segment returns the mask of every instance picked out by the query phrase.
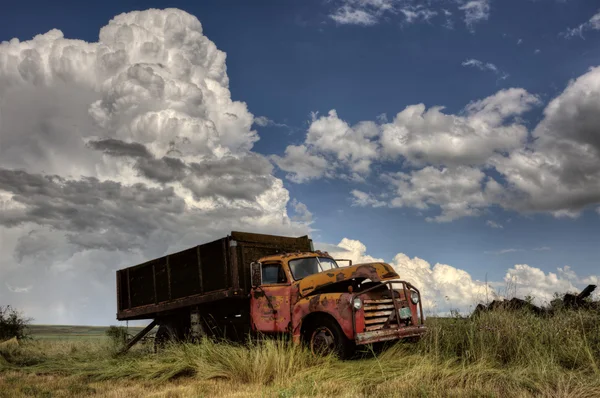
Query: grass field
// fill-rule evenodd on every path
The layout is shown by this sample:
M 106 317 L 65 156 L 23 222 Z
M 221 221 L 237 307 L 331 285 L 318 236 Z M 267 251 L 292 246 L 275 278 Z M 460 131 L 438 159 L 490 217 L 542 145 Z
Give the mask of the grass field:
M 281 341 L 255 342 L 242 346 L 206 341 L 198 345 L 186 344 L 173 345 L 155 355 L 149 345 L 142 345 L 124 356 L 114 356 L 115 348 L 109 340 L 95 338 L 70 340 L 40 339 L 0 350 L 0 397 L 26 396 L 57 397 L 93 396 L 98 397 L 356 397 L 430 397 L 462 396 L 475 397 L 589 397 L 600 396 L 600 315 L 594 312 L 563 312 L 551 318 L 540 318 L 525 312 L 497 312 L 484 314 L 476 319 L 428 319 L 430 332 L 417 344 L 398 343 L 378 354 L 364 352 L 362 358 L 342 362 L 332 357 L 316 358 L 303 349 Z
M 77 340 L 81 339 L 90 340 L 103 340 L 107 338 L 105 332 L 108 327 L 96 326 L 80 326 L 58 325 L 31 325 L 30 328 L 31 335 L 34 339 L 45 340 Z M 129 327 L 128 329 L 130 334 L 135 334 L 144 328 L 142 327 Z

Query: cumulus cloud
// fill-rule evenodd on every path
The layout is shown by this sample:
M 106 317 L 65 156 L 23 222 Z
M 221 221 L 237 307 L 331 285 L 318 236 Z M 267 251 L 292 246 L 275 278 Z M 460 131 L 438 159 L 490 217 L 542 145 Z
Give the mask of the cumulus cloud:
M 527 147 L 514 150 L 507 156 L 494 156 L 490 162 L 507 179 L 509 186 L 507 194 L 501 200 L 502 206 L 522 211 L 546 211 L 560 217 L 575 217 L 586 207 L 600 202 L 600 137 L 598 133 L 600 125 L 600 68 L 593 68 L 588 72 L 571 82 L 561 94 L 550 102 L 544 111 L 544 119 L 532 130 L 533 143 Z
M 292 220 L 300 222 L 309 224 L 313 222 L 313 215 L 305 204 L 294 199 L 293 199 L 290 204 L 295 214 L 292 216 Z
M 577 36 L 584 39 L 584 32 L 592 30 L 600 30 L 600 11 L 595 14 L 587 21 L 574 28 L 569 28 L 564 31 L 560 33 L 560 36 L 567 38 L 571 38 Z
M 530 296 L 534 297 L 538 303 L 548 303 L 552 300 L 554 293 L 579 292 L 586 284 L 586 278 L 580 278 L 576 274 L 569 266 L 559 267 L 556 273 L 552 272 L 545 273 L 540 269 L 524 264 L 518 264 L 508 270 L 504 279 L 505 284 L 517 295 L 521 297 Z
M 542 120 L 531 131 L 522 120 L 523 115 L 541 104 L 540 98 L 520 88 L 503 89 L 486 98 L 469 103 L 457 114 L 444 113 L 442 106 L 428 108 L 423 104 L 409 105 L 391 120 L 379 118 L 375 121 L 363 121 L 352 126 L 332 111 L 326 116 L 314 117 L 302 149 L 304 162 L 293 163 L 312 171 L 317 160 L 322 165 L 308 175 L 312 178 L 350 175 L 367 178 L 374 163 L 386 161 L 386 170 L 395 169 L 400 171 L 380 173 L 379 177 L 387 186 L 382 193 L 365 194 L 360 188 L 353 189 L 354 204 L 362 206 L 383 206 L 381 198 L 389 196 L 388 205 L 399 207 L 411 207 L 419 210 L 440 209 L 442 214 L 427 217 L 429 221 L 445 222 L 468 216 L 479 216 L 492 205 L 524 213 L 546 212 L 558 217 L 576 218 L 584 210 L 600 204 L 600 107 L 600 68 L 591 68 L 588 72 L 569 83 L 568 87 L 545 107 Z M 290 155 L 278 160 L 282 169 L 293 169 L 286 164 Z M 297 176 L 292 172 L 290 178 L 300 181 L 308 180 L 301 173 Z
M 351 175 L 358 178 L 369 174 L 372 161 L 378 156 L 379 146 L 376 140 L 379 134 L 379 126 L 374 122 L 370 121 L 360 122 L 353 126 L 339 118 L 335 110 L 330 110 L 328 115 L 319 117 L 316 113 L 312 113 L 312 119 L 303 145 L 291 145 L 286 148 L 284 156 L 280 157 L 276 155 L 272 158 L 279 168 L 289 173 L 288 178 L 294 182 L 304 182 L 314 178 L 336 175 L 335 170 L 341 167 L 349 169 Z
M 365 207 L 369 206 L 374 207 L 381 207 L 386 206 L 386 203 L 377 199 L 373 194 L 364 192 L 359 190 L 352 190 L 351 193 L 353 197 L 352 200 L 352 205 L 354 206 Z
M 442 213 L 434 217 L 427 217 L 426 221 L 449 222 L 462 217 L 473 216 L 478 216 L 482 213 L 482 209 L 488 206 L 489 200 L 488 185 L 495 187 L 495 182 L 487 177 L 482 171 L 476 168 L 461 166 L 454 168 L 438 168 L 430 166 L 408 173 L 401 172 L 384 175 L 385 179 L 393 188 L 395 195 L 389 204 L 394 207 L 410 207 L 422 210 L 428 209 L 432 206 L 438 207 Z
M 114 270 L 224 235 L 233 229 L 250 229 L 273 233 L 306 234 L 311 212 L 301 203 L 293 202 L 297 222 L 288 216 L 289 193 L 272 173 L 274 169 L 268 159 L 251 151 L 258 136 L 251 126 L 257 122 L 244 103 L 231 100 L 224 54 L 203 34 L 200 22 L 193 15 L 174 9 L 134 12 L 118 15 L 100 30 L 99 41 L 92 43 L 64 38 L 60 30 L 52 30 L 27 41 L 13 40 L 0 43 L 0 98 L 11 99 L 0 103 L 0 254 L 1 296 L 43 323 L 110 323 L 115 313 Z
M 401 278 L 416 286 L 421 292 L 425 312 L 432 314 L 444 314 L 456 309 L 464 313 L 471 312 L 478 303 L 504 297 L 519 297 L 532 296 L 537 304 L 549 303 L 555 293 L 564 293 L 570 291 L 579 291 L 589 283 L 594 283 L 598 277 L 593 275 L 585 277 L 579 276 L 568 266 L 557 268 L 556 272 L 545 272 L 541 269 L 522 264 L 513 266 L 506 271 L 504 278 L 487 282 L 474 279 L 467 271 L 451 265 L 439 263 L 433 265 L 427 261 L 418 257 L 411 258 L 403 253 L 397 253 L 388 264 L 392 265 Z M 343 238 L 336 247 L 326 246 L 327 250 L 336 258 L 350 258 L 355 263 L 362 263 L 386 261 L 369 255 L 366 247 L 361 241 Z
M 304 145 L 291 145 L 286 148 L 283 158 L 274 154 L 271 158 L 281 170 L 288 172 L 287 178 L 293 182 L 300 183 L 328 175 L 328 171 L 332 166 L 323 156 L 309 153 L 309 149 Z
M 397 114 L 392 123 L 382 125 L 381 142 L 384 154 L 393 157 L 401 156 L 411 163 L 417 165 L 461 165 L 482 164 L 497 151 L 507 151 L 521 147 L 527 136 L 527 128 L 514 119 L 539 104 L 539 99 L 525 90 L 512 88 L 504 90 L 484 99 L 470 103 L 465 108 L 462 115 L 443 114 L 443 107 L 435 107 L 428 109 L 422 104 L 408 106 L 401 112 Z
M 335 110 L 330 110 L 328 115 L 319 117 L 315 114 L 313 114 L 306 138 L 306 143 L 316 151 L 335 155 L 339 161 L 348 164 L 353 171 L 359 173 L 365 173 L 369 171 L 370 164 L 372 159 L 377 156 L 378 144 L 372 139 L 378 135 L 378 128 L 376 124 L 372 122 L 360 122 L 351 128 L 347 123 L 339 118 Z

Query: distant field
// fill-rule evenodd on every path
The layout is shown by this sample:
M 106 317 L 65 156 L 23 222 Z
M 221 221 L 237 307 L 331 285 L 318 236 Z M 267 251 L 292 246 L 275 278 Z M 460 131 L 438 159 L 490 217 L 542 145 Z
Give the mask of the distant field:
M 97 398 L 194 397 L 254 397 L 277 398 L 306 397 L 356 398 L 365 397 L 476 397 L 577 398 L 600 397 L 600 314 L 596 311 L 560 311 L 549 317 L 537 316 L 532 312 L 497 310 L 466 319 L 450 318 L 427 318 L 428 332 L 416 343 L 396 343 L 381 351 L 375 347 L 367 347 L 354 360 L 340 361 L 333 357 L 316 357 L 307 349 L 284 340 L 254 340 L 242 345 L 206 340 L 198 344 L 174 344 L 155 351 L 151 341 L 137 345 L 124 355 L 117 355 L 122 345 L 103 337 L 105 327 L 50 326 L 34 325 L 35 339 L 0 347 L 0 398 L 28 396 L 66 398 L 93 396 Z M 140 328 L 130 328 L 131 333 Z
M 106 338 L 105 331 L 109 328 L 106 326 L 83 326 L 61 325 L 31 325 L 30 328 L 33 339 L 44 340 L 71 340 L 92 339 L 97 340 Z M 130 334 L 134 335 L 143 329 L 143 327 L 129 327 L 128 329 Z

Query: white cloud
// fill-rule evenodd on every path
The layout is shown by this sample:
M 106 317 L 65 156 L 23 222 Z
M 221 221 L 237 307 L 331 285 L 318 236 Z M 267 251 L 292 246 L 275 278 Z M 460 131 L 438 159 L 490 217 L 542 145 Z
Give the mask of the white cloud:
M 257 116 L 259 117 L 254 117 L 254 124 L 255 124 L 262 127 L 268 127 L 272 126 L 277 127 L 287 127 L 287 125 L 282 123 L 278 123 L 264 116 Z
M 388 15 L 402 15 L 406 23 L 414 23 L 420 21 L 427 22 L 439 13 L 420 4 L 415 4 L 410 0 L 340 0 L 338 5 L 328 17 L 332 19 L 339 25 L 350 25 L 371 26 L 377 24 Z
M 446 9 L 441 9 L 441 13 L 444 17 L 445 21 L 442 26 L 447 29 L 451 29 L 450 30 L 454 29 L 454 22 L 452 18 L 453 14 L 452 12 Z
M 113 321 L 115 308 L 114 270 L 218 237 L 236 228 L 291 234 L 306 233 L 310 212 L 299 202 L 292 207 L 301 221 L 291 220 L 286 211 L 290 197 L 281 180 L 272 176 L 273 168 L 267 158 L 251 151 L 258 136 L 251 126 L 256 121 L 243 102 L 232 101 L 224 55 L 204 34 L 197 18 L 178 9 L 121 13 L 100 30 L 99 42 L 91 43 L 66 38 L 56 29 L 24 42 L 15 39 L 0 44 L 0 98 L 12 100 L 0 102 L 0 208 L 0 281 L 0 296 L 42 322 L 106 324 Z M 17 294 L 31 287 L 27 294 Z
M 305 204 L 294 199 L 289 203 L 294 211 L 294 215 L 292 216 L 292 220 L 299 222 L 310 224 L 313 222 L 313 215 Z
M 500 255 L 522 251 L 521 249 L 509 248 L 507 249 L 503 249 L 495 251 L 487 251 L 484 253 L 488 254 L 491 254 Z
M 343 258 L 352 260 L 353 264 L 357 264 L 375 262 L 383 262 L 383 258 L 376 258 L 366 254 L 366 247 L 361 241 L 343 238 L 337 245 L 326 247 L 326 250 L 335 258 Z M 316 249 L 320 249 L 322 247 L 315 247 Z
M 598 276 L 593 275 L 585 277 L 578 276 L 569 266 L 558 268 L 556 273 L 550 272 L 546 273 L 540 269 L 526 265 L 516 265 L 508 269 L 503 280 L 480 281 L 473 278 L 467 271 L 447 264 L 437 263 L 433 266 L 427 261 L 417 257 L 411 258 L 403 253 L 398 253 L 388 263 L 394 267 L 400 278 L 409 282 L 421 291 L 424 309 L 428 313 L 447 313 L 451 310 L 456 309 L 464 313 L 470 313 L 478 303 L 492 300 L 497 298 L 517 296 L 522 298 L 530 294 L 534 297 L 536 304 L 548 303 L 555 292 L 562 293 L 569 291 L 579 291 L 588 284 L 598 280 Z M 355 263 L 379 262 L 386 260 L 368 255 L 366 246 L 358 240 L 343 238 L 337 248 L 327 244 L 327 250 L 336 258 L 350 258 Z
M 325 176 L 327 176 L 328 169 L 332 167 L 325 158 L 319 155 L 312 154 L 308 152 L 308 148 L 304 145 L 295 146 L 291 145 L 286 148 L 283 158 L 273 154 L 272 159 L 281 170 L 288 172 L 287 178 L 293 182 L 300 183 Z
M 394 161 L 401 172 L 384 174 L 383 177 L 394 194 L 390 202 L 391 206 L 410 207 L 422 210 L 433 206 L 441 208 L 442 214 L 428 219 L 435 221 L 450 221 L 460 217 L 480 215 L 485 208 L 495 205 L 525 213 L 536 212 L 548 212 L 557 217 L 575 218 L 585 209 L 600 203 L 600 140 L 596 133 L 600 127 L 600 68 L 592 68 L 589 72 L 572 81 L 564 91 L 545 107 L 543 120 L 530 132 L 521 120 L 522 115 L 541 103 L 538 97 L 518 88 L 502 90 L 487 98 L 470 103 L 457 115 L 443 113 L 441 107 L 427 108 L 422 104 L 408 106 L 389 123 L 362 122 L 352 128 L 333 112 L 312 125 L 310 141 L 314 147 L 337 155 L 339 163 L 356 172 L 368 173 L 374 161 Z M 362 205 L 382 205 L 377 201 L 365 200 Z
M 417 257 L 411 258 L 402 253 L 398 253 L 394 258 L 391 264 L 402 279 L 408 281 L 420 290 L 423 302 L 424 310 L 431 313 L 446 313 L 453 309 L 457 309 L 464 312 L 470 312 L 477 304 L 493 298 L 497 295 L 490 285 L 473 279 L 469 273 L 464 270 L 445 264 L 437 263 L 432 267 L 430 263 Z
M 438 12 L 425 8 L 421 5 L 416 6 L 407 6 L 400 9 L 399 11 L 404 15 L 406 23 L 413 23 L 419 21 L 428 21 L 432 18 L 439 14 Z
M 538 54 L 541 53 L 541 50 L 539 49 L 535 49 L 534 52 L 534 54 Z
M 352 200 L 352 205 L 355 206 L 364 207 L 368 206 L 375 207 L 381 207 L 386 206 L 386 203 L 377 199 L 370 193 L 366 193 L 359 190 L 352 190 L 351 193 L 353 197 Z
M 402 156 L 411 163 L 417 165 L 473 165 L 482 164 L 497 151 L 508 151 L 522 146 L 527 136 L 527 128 L 516 122 L 510 123 L 511 119 L 528 111 L 539 103 L 539 99 L 522 89 L 509 89 L 500 91 L 494 95 L 479 101 L 473 102 L 466 106 L 461 116 L 442 113 L 442 107 L 434 107 L 427 110 L 423 104 L 409 106 L 397 115 L 392 123 L 382 125 L 382 132 L 381 142 L 384 154 L 393 157 Z
M 29 293 L 31 290 L 33 286 L 31 285 L 22 287 L 14 286 L 9 285 L 11 284 L 6 283 L 8 290 L 14 293 Z
M 540 269 L 524 264 L 518 264 L 508 270 L 504 279 L 505 282 L 514 295 L 521 297 L 530 296 L 534 297 L 539 304 L 549 303 L 552 300 L 554 293 L 578 292 L 586 284 L 583 278 L 579 278 L 568 265 L 557 269 L 557 273 L 550 272 L 546 274 Z
M 333 175 L 335 170 L 341 167 L 348 168 L 354 179 L 358 180 L 369 174 L 372 161 L 378 156 L 379 146 L 376 140 L 379 134 L 379 127 L 375 122 L 367 121 L 358 123 L 352 127 L 346 122 L 339 118 L 335 110 L 330 110 L 328 115 L 319 117 L 316 113 L 312 113 L 312 120 L 308 129 L 304 145 L 297 146 L 291 145 L 287 147 L 283 157 L 273 156 L 273 161 L 283 170 L 289 172 L 287 177 L 294 182 L 305 182 L 313 178 Z M 338 171 L 337 175 L 341 175 Z
M 476 59 L 468 59 L 462 62 L 462 66 L 469 67 L 473 67 L 480 70 L 485 71 L 490 71 L 497 75 L 500 79 L 505 80 L 510 76 L 505 72 L 501 71 L 495 64 L 491 63 L 486 63 Z
M 540 246 L 542 247 L 537 247 L 532 250 L 536 251 L 550 251 L 551 249 L 550 247 L 546 246 Z
M 517 41 L 517 45 L 521 45 L 523 42 L 523 40 L 519 38 Z
M 578 26 L 574 28 L 569 28 L 565 31 L 559 35 L 566 38 L 571 38 L 577 36 L 584 39 L 583 32 L 591 30 L 600 30 L 600 11 L 592 16 L 587 22 L 583 23 Z
M 336 11 L 329 17 L 339 24 L 346 25 L 355 25 L 370 26 L 376 24 L 378 21 L 378 17 L 375 15 L 365 10 L 356 8 L 352 8 L 351 6 L 346 4 L 336 10 Z
M 509 184 L 504 196 L 500 201 L 503 206 L 521 211 L 548 211 L 559 217 L 575 217 L 586 207 L 600 202 L 600 137 L 597 133 L 600 124 L 600 68 L 592 68 L 590 71 L 570 83 L 564 92 L 550 102 L 544 111 L 544 118 L 531 133 L 535 141 L 527 147 L 514 150 L 507 156 L 494 156 L 489 162 L 495 166 L 496 170 L 504 175 Z
M 491 220 L 487 220 L 486 223 L 486 225 L 492 228 L 497 229 L 503 229 L 503 227 L 502 225 Z
M 438 207 L 441 211 L 440 215 L 433 217 L 428 217 L 426 221 L 449 222 L 462 217 L 473 216 L 479 216 L 488 203 L 486 187 L 489 183 L 485 174 L 480 169 L 461 166 L 454 168 L 438 168 L 429 166 L 422 169 L 406 173 L 402 172 L 386 175 L 385 179 L 393 188 L 395 195 L 389 204 L 394 207 L 410 207 L 422 210 L 429 209 L 432 205 Z
M 373 122 L 361 122 L 351 127 L 344 121 L 338 118 L 336 110 L 330 110 L 328 115 L 319 117 L 314 113 L 306 138 L 306 143 L 311 146 L 317 151 L 336 155 L 338 160 L 348 164 L 352 170 L 358 173 L 368 173 L 371 160 L 377 156 L 378 145 L 372 138 L 377 137 L 379 133 L 378 126 Z
M 467 27 L 472 31 L 474 31 L 475 25 L 489 19 L 491 8 L 491 0 L 467 0 L 458 8 L 464 12 L 465 16 L 464 20 Z

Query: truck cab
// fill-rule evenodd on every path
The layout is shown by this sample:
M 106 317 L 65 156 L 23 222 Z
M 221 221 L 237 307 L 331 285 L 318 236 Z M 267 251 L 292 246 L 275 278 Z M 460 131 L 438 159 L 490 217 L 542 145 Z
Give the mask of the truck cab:
M 357 345 L 421 336 L 426 330 L 424 322 L 419 290 L 408 282 L 402 280 L 389 264 L 377 262 L 340 267 L 337 261 L 325 252 L 316 251 L 272 255 L 264 257 L 251 264 L 250 320 L 253 332 L 268 334 L 290 334 L 294 342 L 307 344 L 313 352 L 333 352 L 342 357 L 350 356 Z

